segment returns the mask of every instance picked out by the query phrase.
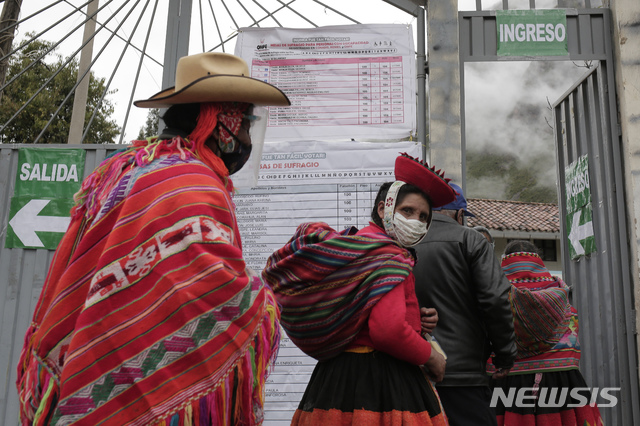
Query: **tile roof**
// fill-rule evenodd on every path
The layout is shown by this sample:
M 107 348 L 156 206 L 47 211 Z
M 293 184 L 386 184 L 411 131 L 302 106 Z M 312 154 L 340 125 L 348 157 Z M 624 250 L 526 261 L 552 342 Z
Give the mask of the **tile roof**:
M 499 200 L 477 199 L 471 198 L 467 200 L 468 204 L 468 210 L 476 215 L 476 218 L 467 218 L 467 225 L 472 227 L 480 225 L 492 230 L 507 231 L 542 232 L 551 232 L 555 233 L 560 232 L 559 216 L 559 212 L 557 204 L 547 203 L 530 203 L 514 201 Z

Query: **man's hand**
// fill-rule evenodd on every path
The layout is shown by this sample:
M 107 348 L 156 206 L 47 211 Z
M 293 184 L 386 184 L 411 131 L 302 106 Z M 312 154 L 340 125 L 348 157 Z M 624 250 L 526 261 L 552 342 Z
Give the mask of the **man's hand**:
M 510 370 L 510 368 L 499 368 L 497 371 L 492 374 L 492 379 L 500 379 L 504 378 L 509 374 Z
M 429 379 L 435 382 L 441 382 L 444 378 L 446 363 L 446 361 L 442 354 L 433 348 L 429 359 L 424 366 L 427 370 L 427 375 Z
M 431 334 L 435 328 L 437 324 L 438 320 L 438 316 L 437 312 L 435 308 L 426 308 L 424 307 L 420 309 L 421 319 L 421 333 L 424 337 L 425 333 Z

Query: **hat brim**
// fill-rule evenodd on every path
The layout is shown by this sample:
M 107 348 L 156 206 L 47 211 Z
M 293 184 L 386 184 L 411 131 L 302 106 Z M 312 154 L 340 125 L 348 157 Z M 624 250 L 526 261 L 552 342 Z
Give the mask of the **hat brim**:
M 470 212 L 463 208 L 463 215 L 469 217 L 476 217 L 476 215 Z M 432 209 L 435 211 L 440 211 L 446 208 L 443 207 L 448 207 L 447 205 L 443 205 Z M 447 210 L 456 210 L 458 209 L 451 208 L 447 208 Z
M 159 92 L 148 99 L 135 101 L 133 105 L 143 108 L 166 108 L 178 104 L 214 102 L 243 102 L 260 105 L 287 106 L 291 104 L 286 94 L 276 87 L 268 83 L 250 77 L 234 75 L 223 75 L 219 74 L 198 79 L 178 91 L 173 87 Z
M 432 208 L 446 205 L 455 199 L 455 192 L 444 178 L 424 164 L 419 163 L 416 159 L 404 154 L 396 158 L 395 169 L 395 176 L 396 180 L 402 181 L 416 186 L 429 196 L 432 202 Z

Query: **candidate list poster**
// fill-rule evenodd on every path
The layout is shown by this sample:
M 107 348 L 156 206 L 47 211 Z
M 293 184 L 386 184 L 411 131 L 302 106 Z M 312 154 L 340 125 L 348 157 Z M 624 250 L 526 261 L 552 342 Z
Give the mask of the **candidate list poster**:
M 416 66 L 412 31 L 410 25 L 390 24 L 330 26 L 310 29 L 262 28 L 242 28 L 239 32 L 235 53 L 247 61 L 252 77 L 271 83 L 285 92 L 293 104 L 289 107 L 270 107 L 266 140 L 299 140 L 392 140 L 405 139 L 416 133 Z
M 250 189 L 239 189 L 234 196 L 237 218 L 243 244 L 243 255 L 248 266 L 256 271 L 263 269 L 269 256 L 289 241 L 301 223 L 323 221 L 338 230 L 353 226 L 360 228 L 368 225 L 378 190 L 382 183 L 394 180 L 394 163 L 399 153 L 405 152 L 417 158 L 421 155 L 421 146 L 414 142 L 379 143 L 347 141 L 343 142 L 291 141 L 280 143 L 266 143 L 263 152 L 258 186 Z M 266 381 L 265 426 L 288 425 L 301 399 L 315 365 L 316 361 L 299 350 L 282 330 L 282 340 L 274 371 Z

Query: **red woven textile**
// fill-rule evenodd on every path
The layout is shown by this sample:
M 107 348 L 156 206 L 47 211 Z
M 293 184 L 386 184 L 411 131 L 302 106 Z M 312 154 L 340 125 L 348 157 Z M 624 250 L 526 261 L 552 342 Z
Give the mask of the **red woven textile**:
M 180 425 L 255 424 L 261 422 L 263 387 L 269 364 L 274 359 L 278 341 L 277 310 L 271 291 L 245 269 L 232 201 L 220 177 L 194 156 L 185 140 L 178 150 L 141 165 L 110 159 L 111 168 L 92 178 L 97 182 L 109 175 L 112 181 L 91 214 L 76 214 L 54 258 L 25 341 L 17 378 L 22 424 L 54 424 L 113 425 L 170 424 L 178 419 Z

